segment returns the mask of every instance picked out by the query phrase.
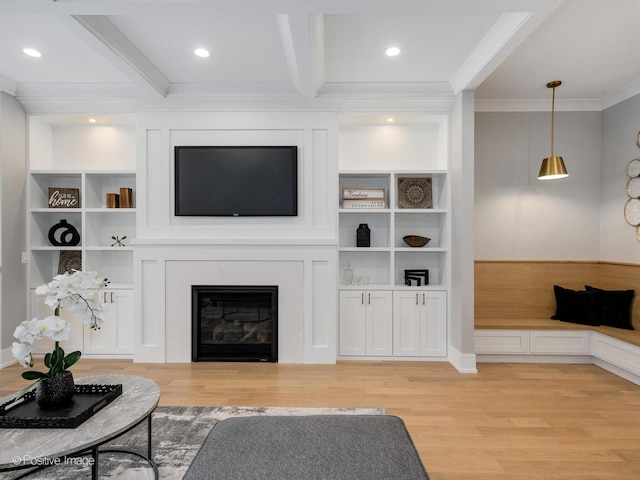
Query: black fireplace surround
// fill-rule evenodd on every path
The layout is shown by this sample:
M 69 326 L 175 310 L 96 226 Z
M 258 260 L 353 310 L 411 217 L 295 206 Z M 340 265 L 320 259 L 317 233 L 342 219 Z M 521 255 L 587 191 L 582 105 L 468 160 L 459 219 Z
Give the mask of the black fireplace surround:
M 193 362 L 206 361 L 250 361 L 277 362 L 278 286 L 192 286 L 192 358 Z

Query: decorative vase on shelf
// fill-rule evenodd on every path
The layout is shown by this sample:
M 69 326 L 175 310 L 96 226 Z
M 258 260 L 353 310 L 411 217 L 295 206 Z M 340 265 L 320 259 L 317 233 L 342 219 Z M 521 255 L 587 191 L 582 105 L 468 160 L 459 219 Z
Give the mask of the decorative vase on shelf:
M 345 268 L 343 277 L 343 281 L 345 285 L 349 285 L 353 284 L 354 278 L 354 270 L 351 266 L 351 262 L 349 261 L 346 268 Z
M 356 243 L 357 247 L 370 247 L 370 230 L 367 224 L 360 224 L 356 231 Z
M 64 371 L 51 378 L 44 378 L 39 381 L 36 387 L 35 394 L 35 398 L 38 405 L 44 409 L 50 410 L 64 407 L 71 403 L 73 397 L 75 392 L 75 386 L 73 376 L 71 371 Z

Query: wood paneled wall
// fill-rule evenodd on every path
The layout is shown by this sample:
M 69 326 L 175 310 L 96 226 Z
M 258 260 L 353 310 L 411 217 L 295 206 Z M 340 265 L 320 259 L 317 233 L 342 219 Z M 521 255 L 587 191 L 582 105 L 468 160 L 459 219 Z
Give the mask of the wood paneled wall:
M 557 285 L 576 290 L 582 290 L 586 284 L 599 288 L 614 290 L 623 290 L 632 289 L 636 291 L 632 308 L 633 324 L 636 329 L 640 331 L 640 265 L 603 262 L 555 261 L 475 261 L 475 319 L 546 319 L 555 313 L 556 305 L 553 286 Z

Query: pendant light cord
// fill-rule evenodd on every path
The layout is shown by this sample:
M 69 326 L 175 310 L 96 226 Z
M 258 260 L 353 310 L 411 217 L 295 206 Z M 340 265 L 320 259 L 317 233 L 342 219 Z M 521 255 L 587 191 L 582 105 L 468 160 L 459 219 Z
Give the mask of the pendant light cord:
M 556 87 L 553 87 L 552 92 L 552 100 L 551 131 L 551 157 L 555 156 L 554 155 L 554 122 L 555 100 L 555 91 Z

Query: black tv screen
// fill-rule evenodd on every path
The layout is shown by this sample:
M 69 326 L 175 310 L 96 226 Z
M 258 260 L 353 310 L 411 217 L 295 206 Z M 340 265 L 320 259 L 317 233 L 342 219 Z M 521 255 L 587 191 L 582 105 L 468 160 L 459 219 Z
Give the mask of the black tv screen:
M 298 191 L 297 182 L 297 146 L 175 146 L 175 216 L 296 216 Z

